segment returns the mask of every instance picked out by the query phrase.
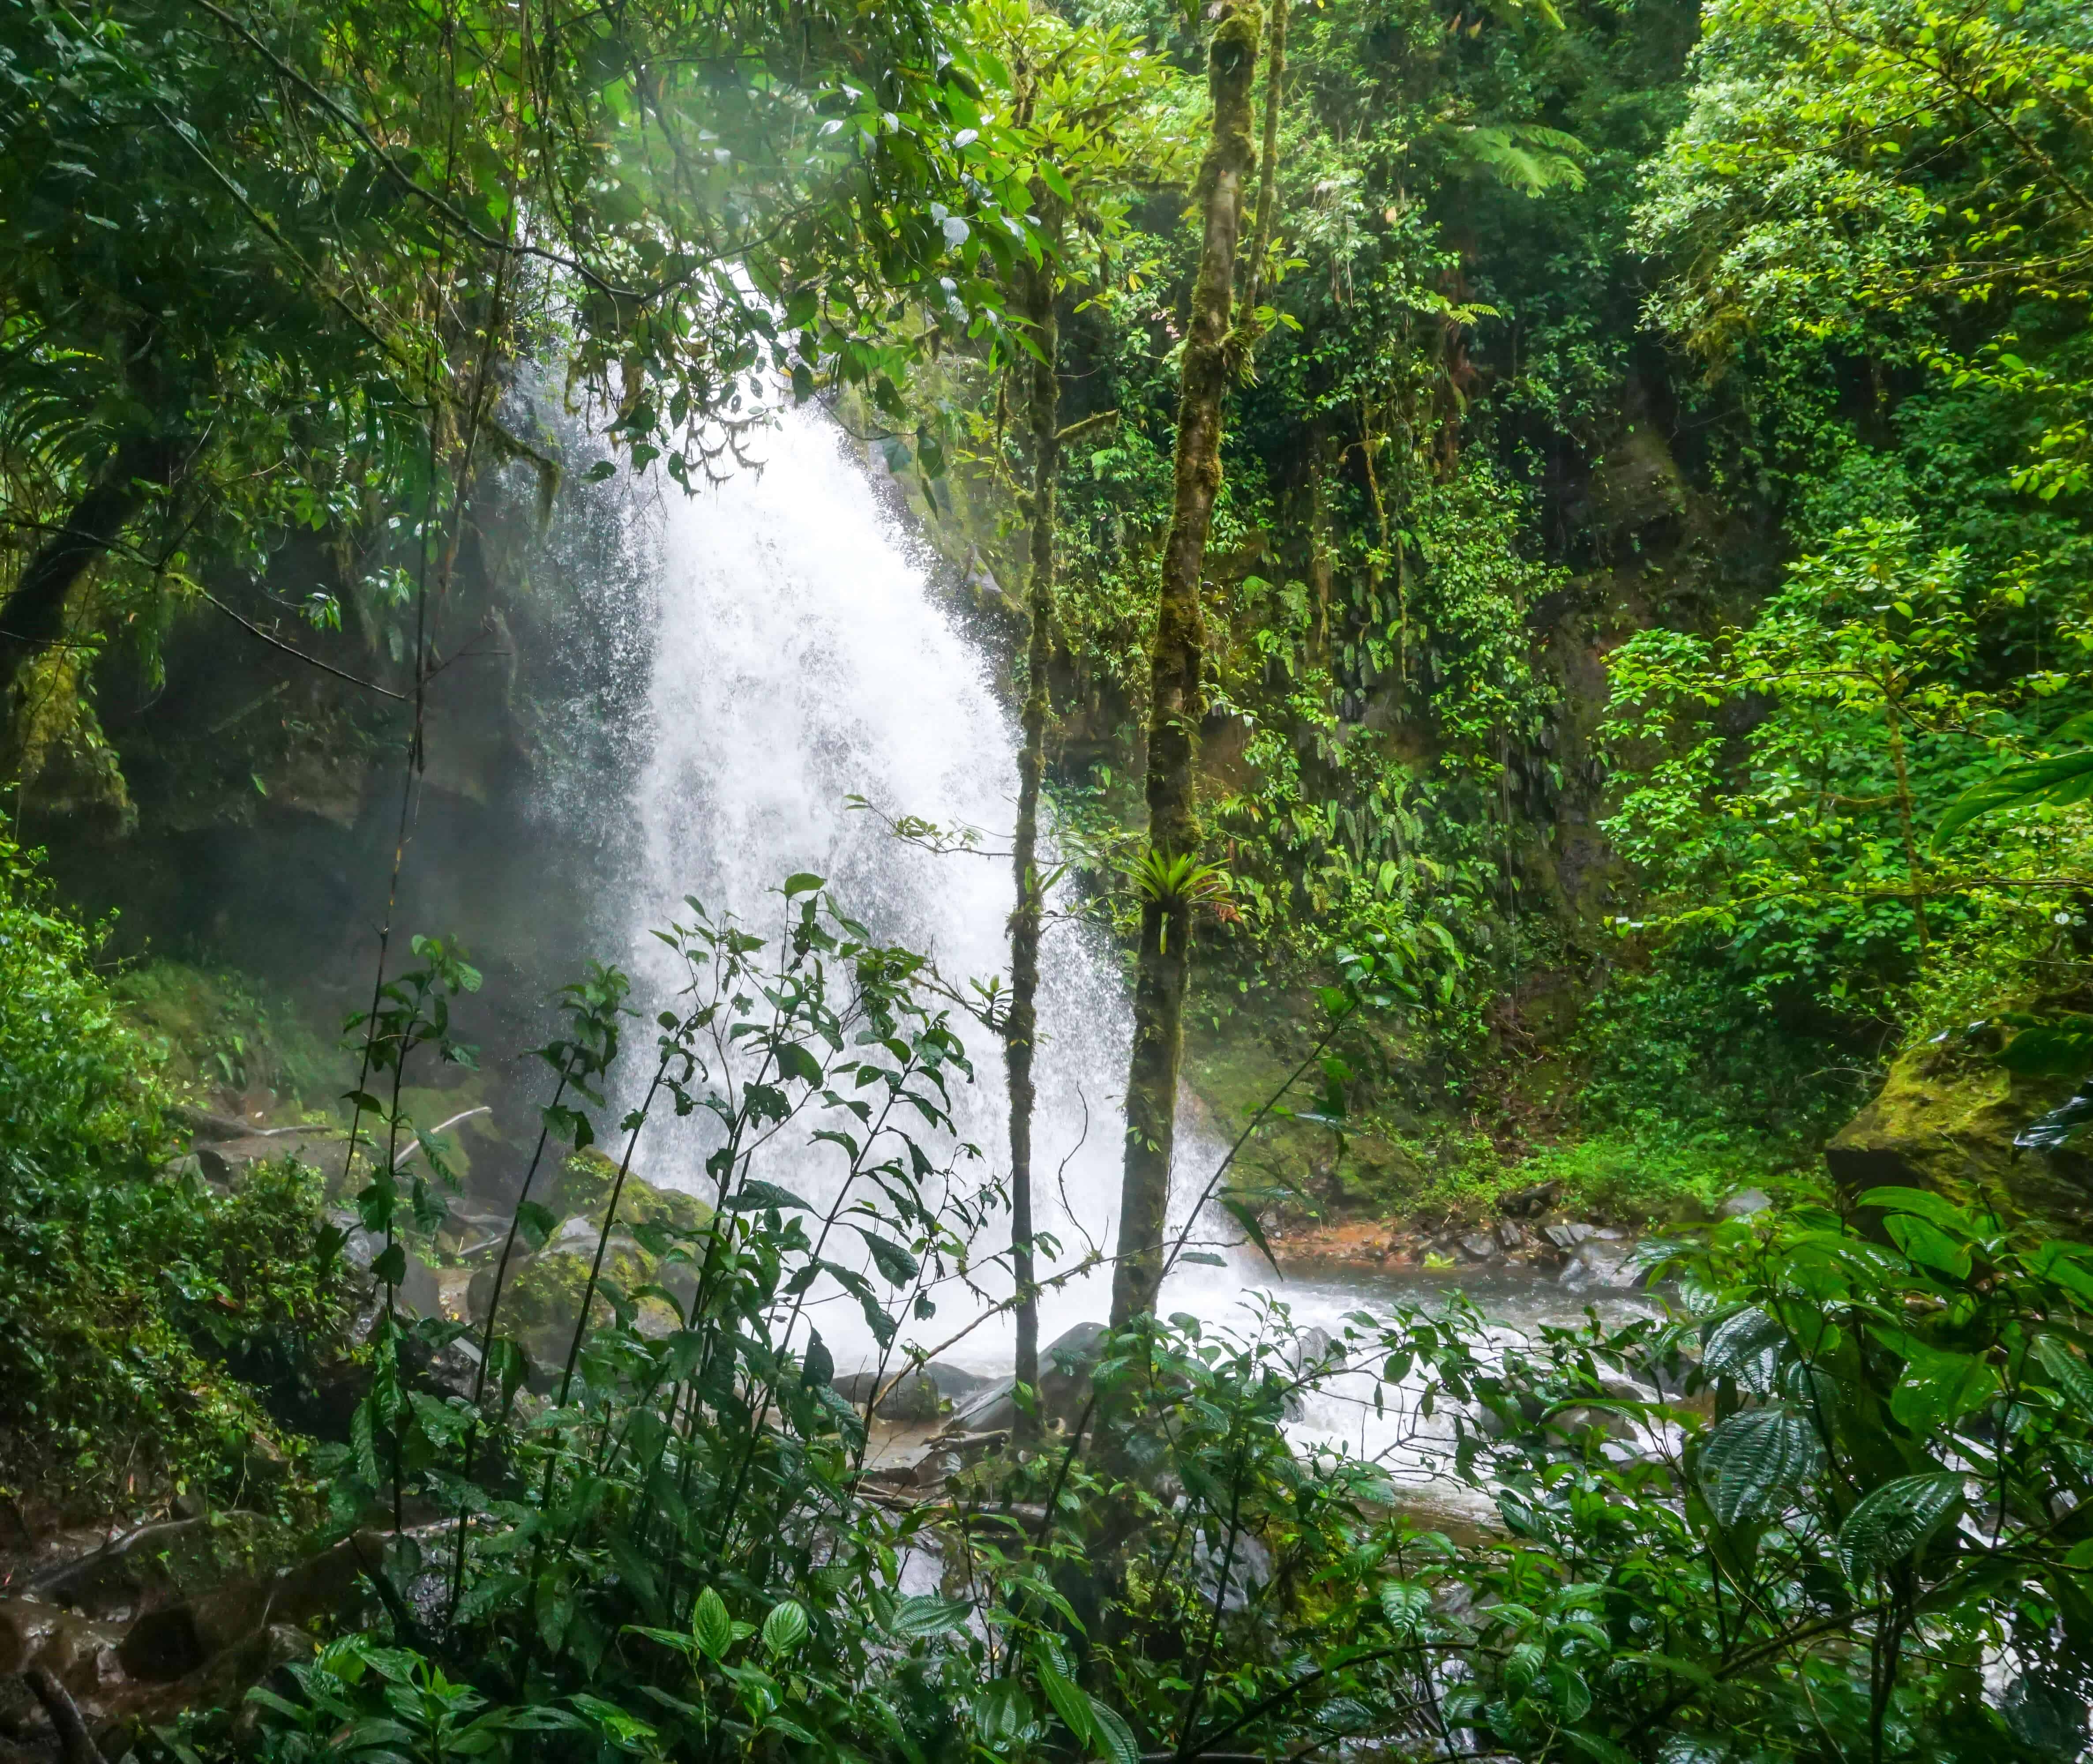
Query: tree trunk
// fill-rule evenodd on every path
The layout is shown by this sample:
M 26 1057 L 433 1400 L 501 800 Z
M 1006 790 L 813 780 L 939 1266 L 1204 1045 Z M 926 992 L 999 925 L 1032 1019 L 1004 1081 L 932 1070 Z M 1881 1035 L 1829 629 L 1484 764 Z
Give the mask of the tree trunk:
M 1042 903 L 1037 856 L 1038 806 L 1043 775 L 1055 588 L 1055 486 L 1059 459 L 1058 326 L 1055 303 L 1053 253 L 1026 270 L 1020 297 L 1042 358 L 1026 358 L 1025 373 L 1032 460 L 1027 694 L 1020 715 L 1023 734 L 1013 858 L 1016 901 L 1011 918 L 1012 983 L 1004 1043 L 1009 1105 L 1013 1275 L 1017 1297 L 1015 1378 L 1037 1394 L 1039 1379 L 1038 1309 L 1035 1295 L 1031 1129 L 1036 1095 L 1033 1075 L 1037 1025 L 1036 1005 Z M 1013 1433 L 1019 1444 L 1037 1442 L 1041 1430 L 1038 1415 L 1020 1406 Z M 1050 223 L 1051 195 L 1034 192 Z
M 0 608 L 0 698 L 10 692 L 23 670 L 63 638 L 67 597 L 82 575 L 112 544 L 145 501 L 147 486 L 166 487 L 176 481 L 185 460 L 185 449 L 176 442 L 157 437 L 132 437 L 119 444 L 60 527 L 36 551 Z
M 1174 515 L 1164 554 L 1151 671 L 1146 777 L 1150 853 L 1164 861 L 1196 857 L 1200 841 L 1194 798 L 1202 694 L 1203 627 L 1200 588 L 1213 506 L 1220 485 L 1222 404 L 1230 375 L 1230 319 L 1246 176 L 1254 161 L 1250 96 L 1262 19 L 1255 0 L 1225 0 L 1209 54 L 1212 131 L 1195 192 L 1203 218 L 1203 245 L 1183 358 L 1174 469 Z M 1153 1311 L 1160 1283 L 1181 1048 L 1181 1011 L 1189 968 L 1190 899 L 1185 893 L 1158 885 L 1143 903 L 1126 1109 L 1126 1145 L 1112 1317 L 1115 1328 Z
M 1257 312 L 1270 290 L 1263 277 L 1276 223 L 1277 137 L 1284 78 L 1288 0 L 1271 0 L 1266 53 L 1267 67 L 1258 197 L 1249 262 L 1249 275 L 1243 328 L 1251 340 L 1259 333 Z

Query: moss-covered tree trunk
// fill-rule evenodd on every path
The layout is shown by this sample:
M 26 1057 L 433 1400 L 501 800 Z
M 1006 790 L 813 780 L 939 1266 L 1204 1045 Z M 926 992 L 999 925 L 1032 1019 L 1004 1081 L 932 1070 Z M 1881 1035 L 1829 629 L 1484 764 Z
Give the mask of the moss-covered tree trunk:
M 15 583 L 0 604 L 0 704 L 22 672 L 64 637 L 67 598 L 83 575 L 114 546 L 124 527 L 144 506 L 151 489 L 167 489 L 177 482 L 187 461 L 187 447 L 180 442 L 154 435 L 127 438 L 113 450 L 93 481 L 60 524 L 29 558 Z
M 1152 655 L 1146 786 L 1152 885 L 1145 890 L 1134 1002 L 1134 1026 L 1126 1101 L 1126 1143 L 1112 1317 L 1115 1327 L 1153 1311 L 1160 1283 L 1181 1050 L 1181 1010 L 1189 971 L 1190 897 L 1166 880 L 1171 861 L 1195 857 L 1199 843 L 1195 798 L 1204 637 L 1200 589 L 1213 508 L 1221 479 L 1222 405 L 1230 375 L 1230 319 L 1246 179 L 1254 161 L 1251 93 L 1262 20 L 1256 0 L 1225 0 L 1209 52 L 1211 136 L 1195 188 L 1204 237 L 1183 357 L 1175 458 L 1173 517 L 1163 560 L 1158 619 Z
M 1031 463 L 1027 691 L 1021 713 L 1022 742 L 1013 857 L 1016 903 L 1011 919 L 1011 992 L 1004 1036 L 1009 1110 L 1013 1275 L 1016 1292 L 1015 1378 L 1036 1392 L 1038 1386 L 1038 1336 L 1033 1238 L 1032 1124 L 1036 1096 L 1033 1074 L 1037 1031 L 1036 999 L 1042 919 L 1042 878 L 1037 859 L 1039 803 L 1043 774 L 1055 591 L 1055 485 L 1059 460 L 1058 333 L 1051 253 L 1026 270 L 1020 291 L 1022 312 L 1040 354 L 1026 359 L 1023 371 Z M 1038 1438 L 1038 1416 L 1020 1406 L 1014 1433 L 1020 1443 Z M 1034 193 L 1050 231 L 1058 213 L 1053 197 L 1040 186 Z

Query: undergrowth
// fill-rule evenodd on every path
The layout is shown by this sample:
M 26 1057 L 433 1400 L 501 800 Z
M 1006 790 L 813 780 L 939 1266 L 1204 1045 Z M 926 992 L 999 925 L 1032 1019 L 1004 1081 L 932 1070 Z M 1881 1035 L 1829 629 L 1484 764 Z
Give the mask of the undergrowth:
M 170 1088 L 160 1053 L 123 1022 L 115 1000 L 92 965 L 96 937 L 53 904 L 24 854 L 0 838 L 0 1495 L 76 1510 L 135 1510 L 188 1489 L 261 1505 L 291 1493 L 298 1448 L 265 1406 L 262 1393 L 310 1382 L 312 1354 L 338 1321 L 343 1302 L 338 1273 L 321 1253 L 318 1178 L 290 1165 L 255 1174 L 232 1195 L 214 1191 L 192 1173 L 171 1173 Z

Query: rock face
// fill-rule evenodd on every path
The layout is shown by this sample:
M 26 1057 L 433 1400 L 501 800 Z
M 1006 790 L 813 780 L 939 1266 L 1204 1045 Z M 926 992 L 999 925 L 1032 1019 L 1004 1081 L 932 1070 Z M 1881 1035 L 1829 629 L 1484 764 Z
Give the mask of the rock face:
M 2093 1217 L 2093 1160 L 2074 1150 L 2048 1156 L 2014 1151 L 2013 1139 L 2029 1122 L 2062 1100 L 2069 1083 L 2022 1077 L 1948 1044 L 1928 1044 L 1904 1054 L 1892 1065 L 1878 1095 L 1826 1146 L 1828 1171 L 1842 1190 L 1857 1195 L 1878 1185 L 1930 1189 L 1961 1204 L 1994 1195 L 2015 1211 L 2083 1223 Z

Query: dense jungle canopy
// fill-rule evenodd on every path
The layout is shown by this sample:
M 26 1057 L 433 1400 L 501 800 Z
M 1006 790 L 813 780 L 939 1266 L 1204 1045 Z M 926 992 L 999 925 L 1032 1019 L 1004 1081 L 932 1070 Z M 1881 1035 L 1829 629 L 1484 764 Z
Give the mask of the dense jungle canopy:
M 2077 1759 L 2093 1744 L 2093 12 L 2052 0 L 14 0 L 0 22 L 0 1761 L 605 1759 L 1182 1764 L 1374 1758 L 1658 1764 Z

